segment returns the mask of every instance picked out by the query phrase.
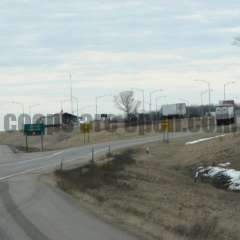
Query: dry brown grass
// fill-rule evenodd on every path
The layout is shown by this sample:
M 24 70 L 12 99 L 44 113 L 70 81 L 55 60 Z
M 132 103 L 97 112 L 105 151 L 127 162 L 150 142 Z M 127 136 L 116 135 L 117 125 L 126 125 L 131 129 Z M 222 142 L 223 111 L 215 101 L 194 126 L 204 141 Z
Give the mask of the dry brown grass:
M 193 176 L 193 171 L 197 166 L 230 161 L 235 169 L 240 169 L 239 157 L 240 153 L 240 137 L 237 135 L 189 146 L 184 145 L 186 139 L 175 140 L 169 144 L 157 143 L 148 145 L 151 154 L 146 154 L 146 146 L 138 147 L 131 151 L 123 151 L 112 157 L 110 162 L 98 164 L 87 169 L 76 169 L 58 174 L 58 178 L 66 190 L 76 196 L 80 201 L 97 214 L 114 223 L 125 227 L 147 239 L 188 240 L 217 239 L 221 240 L 230 239 L 239 239 L 240 231 L 240 208 L 239 204 L 240 194 L 219 189 L 207 183 L 194 183 Z
M 52 134 L 48 134 L 44 136 L 44 150 L 53 150 L 62 149 L 81 146 L 84 145 L 84 135 L 79 129 L 75 129 L 71 132 L 65 132 L 61 130 L 59 131 L 52 132 Z M 87 135 L 85 144 L 92 144 L 112 141 L 116 140 L 120 140 L 132 138 L 136 138 L 146 136 L 152 136 L 157 135 L 160 133 L 152 131 L 150 132 L 145 132 L 144 136 L 137 130 L 133 132 L 128 132 L 123 129 L 125 128 L 119 128 L 116 132 L 112 132 L 103 130 L 96 132 L 92 132 L 89 137 L 91 142 L 87 143 Z M 22 132 L 0 132 L 0 144 L 5 144 L 17 147 L 19 149 L 24 150 L 25 146 L 25 138 Z M 29 137 L 28 139 L 29 143 L 29 147 L 36 150 L 40 150 L 41 146 L 40 137 L 36 136 L 34 137 Z
M 113 131 L 111 129 L 114 125 L 109 128 L 109 126 L 102 123 L 98 130 L 94 130 L 89 134 L 91 144 L 102 142 L 106 142 L 125 139 L 142 137 L 145 136 L 150 136 L 159 135 L 160 128 L 161 124 L 159 122 L 154 125 L 145 125 L 144 132 L 145 133 L 143 136 L 143 126 L 130 128 L 128 129 L 124 128 L 122 123 L 118 125 L 117 129 Z M 84 145 L 84 134 L 80 132 L 80 128 L 76 128 L 72 131 L 65 131 L 58 129 L 53 130 L 49 129 L 47 133 L 44 137 L 44 146 L 45 150 L 52 150 L 68 148 L 72 147 L 76 147 Z M 0 144 L 6 144 L 14 146 L 24 151 L 25 143 L 25 138 L 22 132 L 13 131 L 11 132 L 0 132 Z M 174 129 L 178 132 L 183 131 L 189 128 L 191 129 L 194 128 L 198 129 L 199 123 L 200 121 L 202 126 L 207 126 L 206 118 L 202 123 L 199 119 L 193 119 L 189 122 L 185 119 L 179 119 L 169 123 L 170 130 Z M 29 137 L 29 147 L 35 151 L 41 149 L 40 137 Z M 209 124 L 213 125 L 214 121 Z

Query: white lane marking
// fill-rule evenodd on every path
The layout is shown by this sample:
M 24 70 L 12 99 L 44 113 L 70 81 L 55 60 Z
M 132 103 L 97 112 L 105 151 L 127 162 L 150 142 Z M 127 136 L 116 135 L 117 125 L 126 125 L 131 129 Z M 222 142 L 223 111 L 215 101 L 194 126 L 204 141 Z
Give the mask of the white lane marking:
M 6 179 L 12 178 L 14 177 L 23 175 L 29 173 L 39 170 L 44 169 L 44 167 L 40 167 L 38 168 L 30 169 L 16 173 L 5 176 L 6 177 L 2 177 L 1 176 L 0 181 L 8 180 Z
M 53 156 L 57 156 L 63 154 L 61 153 L 65 153 L 62 151 L 60 152 L 58 152 L 51 155 Z
M 58 166 L 58 163 L 54 163 L 52 164 L 48 164 L 48 165 L 36 168 L 34 168 L 22 171 L 12 174 L 5 176 L 0 178 L 0 181 L 2 181 L 15 177 L 23 175 L 30 173 L 34 173 L 33 172 L 42 170 L 46 169 L 47 171 L 47 169 L 51 170 L 48 168 L 54 167 L 54 168 Z M 68 163 L 80 160 L 81 159 L 77 159 L 73 160 L 73 159 L 69 161 L 64 162 L 67 163 Z M 88 164 L 88 162 L 87 162 L 83 164 Z M 86 161 L 91 161 L 89 160 L 88 160 Z
M 0 164 L 0 167 L 5 166 L 21 165 L 22 164 L 29 163 L 41 160 L 46 159 L 60 155 L 65 152 L 63 152 L 62 150 L 62 152 L 58 152 L 53 154 L 42 157 L 37 158 L 33 159 L 26 160 L 13 162 L 5 163 Z
M 206 141 L 208 141 L 218 138 L 225 137 L 225 134 L 221 135 L 220 135 L 208 138 L 204 138 L 196 140 L 190 142 L 186 142 L 185 145 L 191 145 L 199 143 Z

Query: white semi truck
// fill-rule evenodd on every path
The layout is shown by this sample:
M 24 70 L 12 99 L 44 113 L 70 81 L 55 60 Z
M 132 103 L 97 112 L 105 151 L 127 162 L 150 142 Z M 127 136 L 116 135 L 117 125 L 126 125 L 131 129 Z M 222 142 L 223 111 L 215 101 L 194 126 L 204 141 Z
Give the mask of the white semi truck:
M 218 126 L 221 125 L 227 125 L 234 124 L 235 122 L 235 106 L 234 102 L 222 102 L 221 104 L 216 107 L 216 121 Z
M 185 103 L 176 103 L 178 104 L 173 104 L 163 105 L 161 110 L 162 114 L 163 117 L 166 118 L 178 118 L 183 117 L 187 114 L 187 110 L 186 105 Z

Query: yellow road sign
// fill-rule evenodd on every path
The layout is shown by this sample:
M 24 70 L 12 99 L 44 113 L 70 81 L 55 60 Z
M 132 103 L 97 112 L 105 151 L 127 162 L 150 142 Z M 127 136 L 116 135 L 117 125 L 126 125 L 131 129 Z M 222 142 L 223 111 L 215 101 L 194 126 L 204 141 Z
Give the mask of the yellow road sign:
M 168 131 L 169 129 L 169 124 L 168 120 L 163 120 L 161 123 L 161 129 L 164 131 Z
M 90 123 L 85 123 L 81 124 L 80 128 L 81 126 L 81 132 L 87 134 L 85 133 L 90 133 L 90 132 L 92 129 L 92 124 Z

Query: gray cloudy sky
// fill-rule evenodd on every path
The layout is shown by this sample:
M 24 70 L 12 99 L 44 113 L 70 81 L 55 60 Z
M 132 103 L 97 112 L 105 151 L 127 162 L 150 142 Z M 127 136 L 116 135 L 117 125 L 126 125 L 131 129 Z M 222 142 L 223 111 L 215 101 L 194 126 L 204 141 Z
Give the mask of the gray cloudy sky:
M 240 35 L 240 0 L 181 0 L 125 0 L 121 1 L 107 0 L 53 0 L 49 1 L 19 0 L 1 0 L 0 5 L 0 82 L 1 86 L 0 103 L 1 112 L 18 112 L 22 109 L 18 106 L 9 102 L 18 101 L 25 103 L 27 109 L 30 104 L 41 104 L 32 111 L 43 112 L 56 112 L 60 106 L 59 100 L 69 98 L 69 88 L 68 73 L 72 72 L 74 91 L 74 95 L 80 99 L 80 106 L 93 105 L 95 96 L 110 93 L 114 94 L 118 91 L 135 87 L 144 88 L 148 91 L 158 88 L 163 88 L 168 98 L 167 102 L 175 102 L 182 98 L 186 98 L 195 103 L 200 103 L 200 91 L 205 89 L 205 85 L 192 81 L 197 78 L 211 81 L 215 102 L 222 98 L 224 81 L 235 80 L 236 84 L 228 89 L 229 97 L 240 100 L 240 95 L 238 91 L 240 75 L 240 48 L 232 45 L 233 38 Z M 111 99 L 107 98 L 101 101 L 100 111 L 113 111 Z M 69 110 L 69 106 L 66 102 L 64 110 Z

